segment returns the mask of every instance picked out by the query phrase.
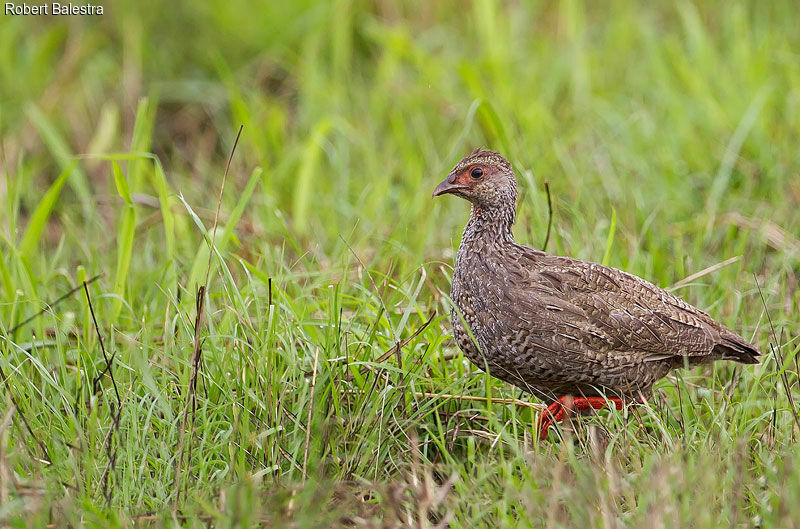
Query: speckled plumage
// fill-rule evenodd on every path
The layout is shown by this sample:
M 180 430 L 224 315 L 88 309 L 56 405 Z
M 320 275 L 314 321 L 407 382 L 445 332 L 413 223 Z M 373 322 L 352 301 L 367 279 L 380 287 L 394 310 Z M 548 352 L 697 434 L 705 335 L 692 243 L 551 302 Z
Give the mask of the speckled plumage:
M 652 385 L 674 368 L 723 359 L 755 364 L 759 351 L 747 341 L 700 310 L 647 281 L 620 270 L 572 258 L 556 256 L 514 243 L 512 232 L 517 196 L 516 182 L 511 164 L 496 152 L 478 149 L 460 161 L 433 194 L 455 193 L 473 204 L 456 258 L 451 290 L 454 305 L 451 315 L 456 343 L 472 362 L 499 378 L 550 401 L 564 395 L 596 396 L 613 394 L 630 401 L 650 394 Z M 478 168 L 483 174 L 478 178 L 470 175 Z

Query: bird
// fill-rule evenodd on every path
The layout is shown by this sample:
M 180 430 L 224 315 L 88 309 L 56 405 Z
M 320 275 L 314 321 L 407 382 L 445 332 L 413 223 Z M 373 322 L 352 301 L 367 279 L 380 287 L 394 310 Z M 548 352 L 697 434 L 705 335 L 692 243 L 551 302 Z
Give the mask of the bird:
M 612 406 L 621 411 L 626 405 L 640 403 L 651 396 L 654 383 L 674 369 L 724 360 L 757 365 L 760 352 L 755 346 L 701 310 L 648 281 L 627 272 L 593 262 L 552 254 L 516 243 L 512 234 L 518 194 L 513 165 L 498 152 L 479 148 L 460 160 L 433 192 L 433 197 L 450 194 L 471 202 L 471 211 L 456 255 L 451 284 L 451 319 L 455 342 L 471 362 L 489 374 L 522 389 L 549 404 L 536 421 L 539 435 L 544 440 L 550 427 L 574 411 L 583 412 Z

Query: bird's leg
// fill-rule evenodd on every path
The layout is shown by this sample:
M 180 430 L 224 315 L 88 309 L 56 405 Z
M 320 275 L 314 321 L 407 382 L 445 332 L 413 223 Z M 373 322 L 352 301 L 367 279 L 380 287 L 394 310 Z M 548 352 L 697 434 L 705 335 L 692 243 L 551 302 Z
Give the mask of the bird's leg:
M 623 409 L 623 401 L 618 397 L 602 397 L 598 396 L 586 397 L 575 397 L 568 395 L 560 397 L 550 405 L 541 414 L 538 423 L 539 436 L 542 440 L 546 438 L 549 429 L 554 423 L 562 421 L 568 412 L 573 410 L 580 411 L 595 409 L 599 410 L 607 406 L 610 401 L 618 411 Z
M 544 440 L 547 436 L 550 426 L 560 421 L 565 417 L 567 407 L 572 405 L 573 398 L 570 396 L 562 396 L 550 404 L 546 409 L 542 411 L 539 418 L 537 427 L 540 435 L 540 439 Z

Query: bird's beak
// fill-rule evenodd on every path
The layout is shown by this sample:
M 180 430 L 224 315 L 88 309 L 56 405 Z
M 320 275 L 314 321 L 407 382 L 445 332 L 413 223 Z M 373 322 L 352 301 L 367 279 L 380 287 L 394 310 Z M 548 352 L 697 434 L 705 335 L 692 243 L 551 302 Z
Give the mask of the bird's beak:
M 442 181 L 435 189 L 433 193 L 432 197 L 436 197 L 444 194 L 451 193 L 464 188 L 469 187 L 463 184 L 457 182 L 457 175 L 450 175 Z

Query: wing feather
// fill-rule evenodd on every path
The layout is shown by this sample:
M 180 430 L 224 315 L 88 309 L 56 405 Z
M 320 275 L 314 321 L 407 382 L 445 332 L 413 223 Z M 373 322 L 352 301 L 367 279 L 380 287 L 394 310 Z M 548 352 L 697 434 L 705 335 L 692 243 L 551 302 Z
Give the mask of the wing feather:
M 535 318 L 541 330 L 548 330 L 569 343 L 571 350 L 577 344 L 586 352 L 596 356 L 598 347 L 608 356 L 619 355 L 649 361 L 688 357 L 693 360 L 730 358 L 752 363 L 758 352 L 755 347 L 696 307 L 642 279 L 622 271 L 597 264 L 563 257 L 544 256 L 538 252 L 527 259 L 528 277 L 509 294 L 514 303 Z M 538 332 L 534 338 L 542 339 L 547 333 Z

